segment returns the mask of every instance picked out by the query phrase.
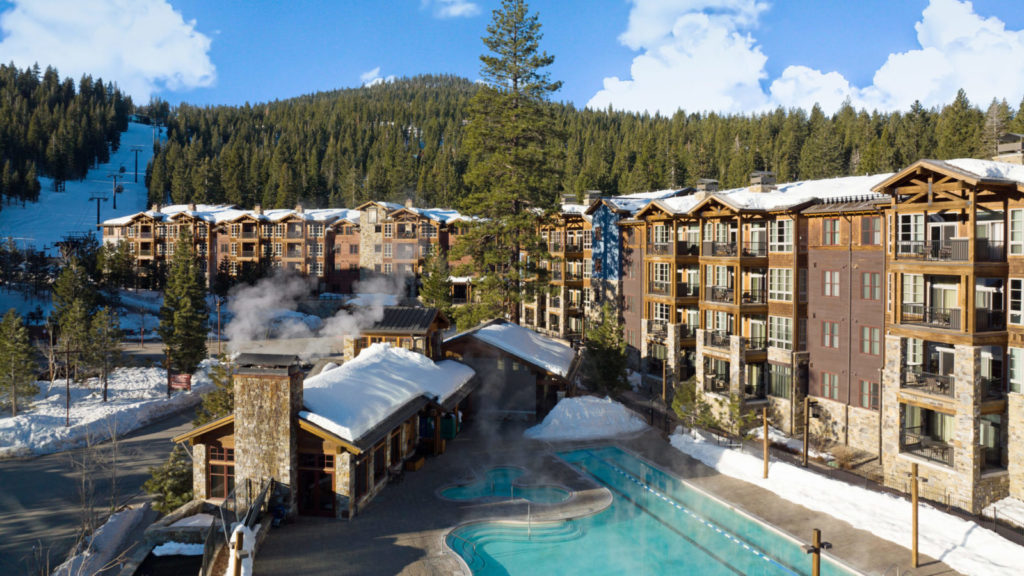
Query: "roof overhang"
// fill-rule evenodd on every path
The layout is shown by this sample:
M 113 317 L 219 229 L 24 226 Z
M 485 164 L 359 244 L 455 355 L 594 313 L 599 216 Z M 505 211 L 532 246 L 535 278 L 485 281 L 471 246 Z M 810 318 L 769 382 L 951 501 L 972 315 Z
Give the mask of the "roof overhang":
M 200 436 L 234 423 L 234 413 L 228 415 L 212 421 L 172 438 L 173 443 L 179 443 L 187 440 L 194 445 L 194 440 Z

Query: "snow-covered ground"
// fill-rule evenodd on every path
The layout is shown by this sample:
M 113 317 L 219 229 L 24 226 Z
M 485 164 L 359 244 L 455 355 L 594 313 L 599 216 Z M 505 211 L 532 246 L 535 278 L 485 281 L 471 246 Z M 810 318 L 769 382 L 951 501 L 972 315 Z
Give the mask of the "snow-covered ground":
M 771 491 L 785 499 L 811 509 L 825 513 L 884 539 L 909 548 L 911 544 L 910 520 L 912 511 L 910 502 L 892 495 L 876 492 L 824 477 L 798 467 L 779 462 L 771 463 L 768 480 L 762 478 L 762 461 L 754 456 L 718 446 L 714 441 L 678 429 L 670 440 L 674 447 L 727 475 L 738 478 Z M 919 548 L 922 553 L 938 559 L 960 573 L 979 576 L 1020 575 L 1024 548 L 1019 546 L 976 524 L 942 512 L 926 504 L 921 504 L 919 520 L 920 531 Z
M 803 450 L 803 444 L 802 439 L 787 437 L 781 430 L 769 425 L 768 437 L 770 443 L 784 445 L 790 450 L 801 454 Z M 829 461 L 835 459 L 832 455 L 826 452 L 821 452 L 810 446 L 808 448 L 808 454 L 810 458 L 819 459 Z M 750 430 L 750 434 L 754 439 L 761 440 L 764 436 L 763 431 L 763 427 L 759 426 Z
M 94 574 L 104 569 L 109 563 L 115 559 L 115 555 L 122 549 L 128 535 L 144 516 L 149 504 L 112 514 L 104 524 L 95 530 L 86 550 L 70 558 L 55 569 L 52 576 L 77 576 L 81 574 Z
M 573 398 L 565 398 L 560 401 L 541 423 L 526 430 L 524 436 L 535 440 L 556 441 L 584 440 L 619 436 L 633 434 L 646 428 L 647 424 L 622 405 L 607 397 L 603 399 L 591 396 L 582 396 Z
M 983 515 L 987 517 L 993 517 L 1003 520 L 1020 527 L 1024 527 L 1024 501 L 1013 497 L 1008 497 L 991 504 L 982 511 Z
M 155 556 L 169 556 L 173 555 L 192 556 L 200 556 L 204 554 L 204 544 L 197 543 L 166 542 L 153 548 L 152 553 Z
M 44 381 L 36 382 L 41 390 L 32 401 L 32 407 L 13 418 L 7 416 L 0 419 L 0 458 L 52 453 L 109 439 L 112 433 L 121 436 L 169 414 L 199 403 L 202 393 L 213 388 L 208 371 L 216 360 L 204 360 L 192 379 L 192 392 L 174 390 L 169 400 L 166 394 L 166 371 L 161 368 L 118 368 L 108 378 L 108 402 L 102 402 L 102 383 L 95 378 L 79 383 L 71 383 L 70 426 L 65 427 L 66 410 L 65 382 L 59 379 L 52 383 Z
M 53 256 L 60 254 L 55 244 L 68 234 L 97 232 L 96 201 L 89 201 L 90 197 L 99 196 L 108 199 L 100 202 L 100 221 L 146 210 L 147 194 L 144 181 L 145 168 L 153 154 L 153 127 L 130 122 L 126 132 L 121 134 L 119 150 L 111 154 L 110 161 L 90 170 L 84 180 L 66 182 L 65 192 L 54 192 L 52 179 L 44 177 L 38 178 L 42 187 L 38 203 L 28 203 L 23 207 L 19 205 L 5 205 L 0 213 L 0 238 L 14 238 L 20 247 L 32 247 Z M 108 175 L 119 172 L 122 165 L 126 171 L 120 175 L 117 183 L 125 188 L 117 197 L 117 210 L 113 209 L 112 195 L 113 181 Z M 135 161 L 131 148 L 136 145 L 143 147 L 138 156 L 139 175 L 138 182 L 134 182 Z

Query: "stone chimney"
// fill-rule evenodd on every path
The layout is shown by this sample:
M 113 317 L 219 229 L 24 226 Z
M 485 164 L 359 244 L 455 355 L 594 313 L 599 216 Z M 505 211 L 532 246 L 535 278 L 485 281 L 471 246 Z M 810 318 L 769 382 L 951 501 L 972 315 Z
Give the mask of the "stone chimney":
M 719 180 L 704 178 L 697 180 L 696 189 L 699 192 L 706 192 L 704 193 L 714 192 L 718 191 L 719 187 Z
M 264 354 L 242 354 L 236 360 L 236 370 L 233 376 L 234 404 L 235 481 L 239 509 L 247 507 L 256 499 L 261 489 L 272 479 L 290 489 L 285 501 L 290 515 L 297 514 L 296 493 L 298 454 L 298 413 L 303 409 L 303 375 L 296 356 Z
M 750 178 L 750 186 L 749 188 L 751 192 L 768 192 L 776 189 L 776 177 L 774 173 L 769 171 L 756 171 L 751 173 Z
M 161 209 L 161 205 L 158 203 L 156 203 L 152 205 L 150 210 L 154 212 L 159 212 Z
M 254 208 L 253 210 L 256 215 L 261 215 L 263 214 L 263 210 L 261 204 L 255 204 Z
M 414 205 L 413 198 L 409 197 L 410 198 L 406 198 L 404 204 L 405 208 L 409 208 L 409 209 L 413 208 Z
M 1024 165 L 1024 134 L 1009 133 L 1005 133 L 998 138 L 997 147 L 997 154 L 991 159 L 994 161 Z
M 188 206 L 188 210 L 193 212 L 196 211 L 196 207 L 195 203 L 189 203 Z
M 305 213 L 304 212 L 304 208 L 302 204 L 298 203 L 295 207 L 294 211 L 299 214 Z
M 584 203 L 589 206 L 591 204 L 602 197 L 602 194 L 600 190 L 588 190 L 584 192 Z

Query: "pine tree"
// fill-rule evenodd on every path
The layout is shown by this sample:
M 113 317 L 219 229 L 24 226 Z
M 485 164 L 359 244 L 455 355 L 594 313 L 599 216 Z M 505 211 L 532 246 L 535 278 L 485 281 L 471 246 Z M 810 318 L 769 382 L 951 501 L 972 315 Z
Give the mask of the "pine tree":
M 65 322 L 64 318 L 74 303 L 80 301 L 86 317 L 92 314 L 95 309 L 98 299 L 95 287 L 87 272 L 76 256 L 72 256 L 69 262 L 61 271 L 54 285 L 52 296 L 54 307 L 53 316 L 57 324 L 62 326 Z
M 234 367 L 225 355 L 220 355 L 210 370 L 210 377 L 214 385 L 214 389 L 202 395 L 202 402 L 192 422 L 194 426 L 200 426 L 207 423 L 232 413 L 234 400 L 233 379 Z
M 470 116 L 464 142 L 469 162 L 466 178 L 470 193 L 463 203 L 465 210 L 483 218 L 473 225 L 456 248 L 456 256 L 471 255 L 477 281 L 475 285 L 476 299 L 466 306 L 474 317 L 507 317 L 518 323 L 521 302 L 539 290 L 546 278 L 537 265 L 546 257 L 546 249 L 537 233 L 538 211 L 553 208 L 558 182 L 562 136 L 556 128 L 552 106 L 546 101 L 562 84 L 551 81 L 545 69 L 553 63 L 554 57 L 538 49 L 542 36 L 538 16 L 529 14 L 524 0 L 503 0 L 501 9 L 495 10 L 483 41 L 489 53 L 482 55 L 481 76 L 487 84 L 479 88 L 470 105 Z
M 967 98 L 965 91 L 960 89 L 953 103 L 943 107 L 936 124 L 937 154 L 939 160 L 976 157 L 979 153 L 981 128 L 984 122 L 984 115 L 976 108 L 972 106 Z
M 9 404 L 12 417 L 17 416 L 19 404 L 24 405 L 28 399 L 37 393 L 38 389 L 33 382 L 33 374 L 36 366 L 33 357 L 33 352 L 29 337 L 21 318 L 14 309 L 10 309 L 0 322 L 0 388 L 5 405 Z
M 191 501 L 193 497 L 192 486 L 192 462 L 186 450 L 178 443 L 172 450 L 166 462 L 160 466 L 150 469 L 151 477 L 143 485 L 143 489 L 148 493 L 153 495 L 154 509 L 165 514 L 170 512 Z
M 999 139 L 1007 130 L 1012 114 L 1005 99 L 999 102 L 994 97 L 986 112 L 982 132 L 982 144 L 981 153 L 986 156 L 991 157 L 996 155 Z
M 118 315 L 103 306 L 93 317 L 91 323 L 90 337 L 88 343 L 90 364 L 99 369 L 103 390 L 103 403 L 108 400 L 108 374 L 120 355 L 121 337 Z
M 446 252 L 436 248 L 429 254 L 424 263 L 424 270 L 422 276 L 422 284 L 420 290 L 420 298 L 425 306 L 436 308 L 450 318 L 452 307 L 452 298 L 451 294 L 452 286 L 450 270 Z
M 185 373 L 192 373 L 207 354 L 206 343 L 209 313 L 205 297 L 203 273 L 193 251 L 191 235 L 184 230 L 177 240 L 165 291 L 163 304 L 160 310 L 160 324 L 157 330 L 169 352 L 172 369 Z
M 606 302 L 602 307 L 600 320 L 594 328 L 588 332 L 583 367 L 584 378 L 588 382 L 596 384 L 599 389 L 611 392 L 628 388 L 626 343 L 623 334 L 623 325 L 617 311 Z

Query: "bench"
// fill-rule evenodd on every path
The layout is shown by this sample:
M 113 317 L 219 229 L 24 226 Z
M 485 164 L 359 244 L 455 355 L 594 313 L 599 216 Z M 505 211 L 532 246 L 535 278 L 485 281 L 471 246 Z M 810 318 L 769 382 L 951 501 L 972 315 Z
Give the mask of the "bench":
M 404 467 L 406 471 L 416 471 L 423 467 L 426 459 L 422 456 L 421 456 L 405 461 Z

